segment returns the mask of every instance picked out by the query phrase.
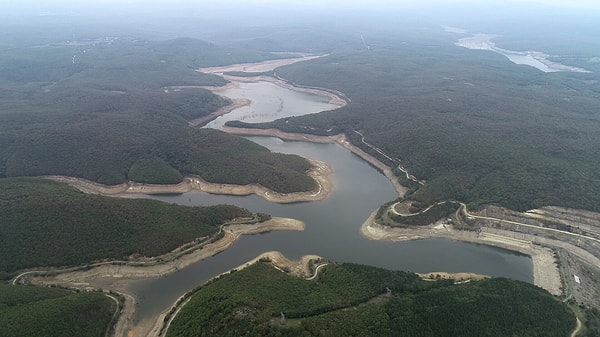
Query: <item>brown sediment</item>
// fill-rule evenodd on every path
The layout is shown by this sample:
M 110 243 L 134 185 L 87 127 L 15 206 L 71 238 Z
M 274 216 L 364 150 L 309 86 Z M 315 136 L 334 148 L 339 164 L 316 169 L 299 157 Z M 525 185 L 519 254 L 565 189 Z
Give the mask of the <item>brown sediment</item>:
M 472 280 L 480 280 L 490 278 L 490 276 L 473 273 L 467 273 L 461 272 L 457 273 L 439 272 L 431 272 L 427 273 L 416 273 L 421 279 L 429 281 L 434 281 L 440 279 L 449 279 L 454 280 L 456 284 L 466 283 Z
M 197 176 L 187 176 L 181 183 L 175 184 L 149 184 L 130 182 L 124 183 L 117 185 L 105 185 L 90 181 L 85 179 L 65 176 L 44 176 L 44 178 L 70 185 L 86 193 L 110 196 L 116 196 L 130 194 L 150 194 L 173 193 L 184 193 L 192 191 L 201 191 L 213 194 L 240 195 L 246 195 L 255 194 L 260 196 L 269 201 L 279 203 L 291 203 L 296 202 L 324 200 L 329 196 L 333 188 L 333 182 L 331 176 L 333 171 L 329 165 L 323 162 L 308 159 L 313 168 L 306 173 L 314 179 L 318 186 L 316 190 L 305 192 L 281 193 L 270 190 L 258 184 L 246 185 L 222 184 L 208 182 Z

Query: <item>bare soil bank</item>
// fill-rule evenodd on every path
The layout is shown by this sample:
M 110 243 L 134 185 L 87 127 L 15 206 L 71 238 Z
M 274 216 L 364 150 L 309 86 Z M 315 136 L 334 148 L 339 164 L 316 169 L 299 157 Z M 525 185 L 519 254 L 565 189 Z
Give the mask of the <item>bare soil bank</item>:
M 147 260 L 146 263 L 127 264 L 100 263 L 87 270 L 80 270 L 61 273 L 51 276 L 35 276 L 30 279 L 31 284 L 42 285 L 58 285 L 64 287 L 80 289 L 104 289 L 117 292 L 124 296 L 125 300 L 119 320 L 116 324 L 114 336 L 156 336 L 160 329 L 154 331 L 153 326 L 158 326 L 162 321 L 166 312 L 155 320 L 143 321 L 134 326 L 133 321 L 137 301 L 133 295 L 127 293 L 127 287 L 132 281 L 142 278 L 158 277 L 170 274 L 197 262 L 203 260 L 219 253 L 230 247 L 240 236 L 261 233 L 276 230 L 285 230 L 304 231 L 305 223 L 297 220 L 285 218 L 274 218 L 268 221 L 251 225 L 237 224 L 224 226 L 223 230 L 225 234 L 220 240 L 196 248 L 192 247 L 190 252 L 170 260 L 173 254 L 180 254 L 184 248 L 179 248 L 168 254 Z M 270 252 L 271 260 L 282 264 L 287 260 Z M 307 259 L 319 257 L 305 257 Z M 308 259 L 304 262 L 308 266 Z
M 373 240 L 402 241 L 432 238 L 443 238 L 460 241 L 471 242 L 504 248 L 522 253 L 531 257 L 533 264 L 534 284 L 543 288 L 553 294 L 558 296 L 562 295 L 561 282 L 560 276 L 553 251 L 540 245 L 536 245 L 526 238 L 518 238 L 519 233 L 492 229 L 483 227 L 480 232 L 457 230 L 450 225 L 438 223 L 432 225 L 409 228 L 395 228 L 379 225 L 374 220 L 376 213 L 374 211 L 361 227 L 361 234 L 368 239 Z
M 323 258 L 317 255 L 304 255 L 297 261 L 293 261 L 286 258 L 281 252 L 275 251 L 269 251 L 261 254 L 255 258 L 231 270 L 216 276 L 213 279 L 225 274 L 229 273 L 233 270 L 240 270 L 250 266 L 260 261 L 268 261 L 277 269 L 295 276 L 310 279 L 314 278 L 317 274 L 320 267 L 328 264 L 322 262 Z M 187 303 L 190 299 L 184 300 L 185 294 L 177 300 L 173 306 L 161 314 L 157 319 L 154 325 L 145 336 L 150 337 L 161 337 L 165 335 L 171 323 L 179 312 Z M 167 318 L 168 312 L 174 313 Z
M 198 72 L 213 74 L 222 74 L 228 72 L 234 72 L 238 71 L 243 72 L 257 72 L 265 72 L 270 71 L 278 67 L 287 65 L 303 61 L 319 58 L 326 55 L 312 55 L 306 54 L 300 57 L 283 59 L 272 60 L 254 63 L 247 63 L 216 67 L 210 67 L 197 69 Z
M 249 136 L 267 136 L 276 137 L 284 140 L 303 141 L 317 143 L 335 143 L 354 153 L 375 167 L 383 173 L 393 185 L 399 196 L 403 196 L 408 190 L 407 188 L 399 183 L 397 178 L 393 173 L 391 168 L 351 143 L 344 134 L 340 134 L 332 136 L 319 136 L 307 134 L 295 133 L 290 133 L 284 132 L 278 129 L 254 129 L 231 127 L 224 126 L 221 130 L 233 134 Z
M 231 99 L 232 103 L 219 109 L 216 111 L 206 116 L 200 117 L 188 122 L 189 125 L 195 127 L 201 125 L 210 121 L 220 116 L 231 112 L 239 108 L 250 105 L 251 101 L 246 99 Z
M 201 191 L 213 194 L 240 195 L 245 195 L 256 194 L 271 202 L 282 203 L 291 203 L 295 202 L 324 200 L 329 196 L 333 188 L 333 182 L 331 178 L 332 170 L 330 166 L 324 162 L 308 159 L 313 167 L 307 174 L 315 180 L 318 186 L 316 190 L 307 192 L 283 193 L 275 192 L 257 184 L 247 185 L 222 184 L 212 183 L 206 181 L 197 176 L 187 176 L 180 184 L 149 184 L 130 182 L 117 185 L 104 185 L 81 178 L 62 176 L 44 176 L 44 178 L 70 185 L 86 193 L 103 195 L 108 196 L 116 196 L 128 194 L 150 194 L 173 193 L 184 193 L 192 191 Z
M 286 89 L 295 91 L 309 93 L 330 98 L 329 103 L 341 107 L 347 105 L 347 100 L 342 97 L 342 93 L 331 90 L 309 87 L 305 87 L 297 86 L 283 80 L 269 76 L 264 75 L 249 77 L 241 77 L 226 75 L 222 75 L 223 78 L 232 82 L 235 87 L 236 82 L 252 83 L 261 82 L 269 82 Z M 208 90 L 211 90 L 215 93 L 227 89 L 227 87 L 214 87 Z

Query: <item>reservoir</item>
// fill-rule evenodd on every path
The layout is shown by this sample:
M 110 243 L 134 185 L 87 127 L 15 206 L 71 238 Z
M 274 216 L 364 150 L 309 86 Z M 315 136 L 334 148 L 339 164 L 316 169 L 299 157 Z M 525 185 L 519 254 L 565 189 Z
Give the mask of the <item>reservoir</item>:
M 179 195 L 138 195 L 133 197 L 151 198 L 184 205 L 195 205 L 234 204 L 254 211 L 302 220 L 307 224 L 304 232 L 281 231 L 242 237 L 226 251 L 166 277 L 138 281 L 128 289 L 139 298 L 137 320 L 143 320 L 158 314 L 169 307 L 177 297 L 194 288 L 216 275 L 238 266 L 266 251 L 281 251 L 287 258 L 294 259 L 306 254 L 316 254 L 337 262 L 351 262 L 372 265 L 390 269 L 420 272 L 442 271 L 453 272 L 471 272 L 532 282 L 532 264 L 529 257 L 495 247 L 441 239 L 432 239 L 404 242 L 369 241 L 360 235 L 359 228 L 366 218 L 383 203 L 395 199 L 397 195 L 387 178 L 363 160 L 349 151 L 335 144 L 319 144 L 304 142 L 283 141 L 273 137 L 248 137 L 253 141 L 267 147 L 275 152 L 291 153 L 327 162 L 334 168 L 334 188 L 330 197 L 322 201 L 290 204 L 277 204 L 268 202 L 257 196 L 235 196 L 213 195 L 201 192 L 192 192 Z
M 179 296 L 201 285 L 214 276 L 241 265 L 266 251 L 280 251 L 288 258 L 295 259 L 307 254 L 316 254 L 335 262 L 350 262 L 371 265 L 396 270 L 419 272 L 470 272 L 533 282 L 531 259 L 527 256 L 490 246 L 440 239 L 429 239 L 400 242 L 370 241 L 361 236 L 359 230 L 361 225 L 380 205 L 397 198 L 397 193 L 384 175 L 358 156 L 336 144 L 323 144 L 295 141 L 286 141 L 272 137 L 246 137 L 276 152 L 294 154 L 328 163 L 333 169 L 333 190 L 328 198 L 321 201 L 286 204 L 271 203 L 256 195 L 244 196 L 213 195 L 201 192 L 191 192 L 178 195 L 128 195 L 128 197 L 158 199 L 166 202 L 192 206 L 205 206 L 219 204 L 231 204 L 246 208 L 252 211 L 301 220 L 306 224 L 305 232 L 279 231 L 242 237 L 225 251 L 167 276 L 132 282 L 127 289 L 137 297 L 136 324 L 154 319 L 173 304 Z M 235 81 L 233 87 L 217 93 L 233 99 L 250 99 L 252 103 L 214 120 L 206 126 L 219 129 L 227 120 L 241 120 L 247 122 L 264 122 L 285 117 L 319 112 L 336 108 L 327 97 L 288 89 L 265 81 L 251 83 Z
M 305 92 L 300 92 L 284 88 L 273 83 L 262 81 L 260 82 L 236 82 L 236 87 L 217 92 L 218 94 L 229 98 L 238 99 L 247 99 L 251 101 L 250 105 L 239 108 L 225 115 L 220 116 L 206 125 L 206 127 L 219 129 L 228 121 L 236 120 L 245 122 L 254 123 L 267 122 L 286 117 L 297 116 L 320 112 L 337 108 L 337 106 L 329 103 L 329 98 L 311 93 Z

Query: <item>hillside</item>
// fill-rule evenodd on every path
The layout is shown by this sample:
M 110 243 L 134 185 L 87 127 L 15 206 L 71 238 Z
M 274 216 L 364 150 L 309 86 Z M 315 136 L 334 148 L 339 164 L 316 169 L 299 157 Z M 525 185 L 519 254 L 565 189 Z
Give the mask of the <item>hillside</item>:
M 77 293 L 61 289 L 21 286 L 13 286 L 0 284 L 0 336 L 4 337 L 21 336 L 33 336 L 56 337 L 72 336 L 87 337 L 104 337 L 109 327 L 116 308 L 116 303 L 102 293 Z
M 488 52 L 470 50 L 453 45 L 457 35 L 433 31 L 408 34 L 408 30 L 380 37 L 373 41 L 371 50 L 338 53 L 322 58 L 277 69 L 277 75 L 301 85 L 316 86 L 338 90 L 351 97 L 352 103 L 335 111 L 290 118 L 252 127 L 276 127 L 285 131 L 319 134 L 345 133 L 352 142 L 394 167 L 401 164 L 419 179 L 428 183 L 409 197 L 427 204 L 437 201 L 455 199 L 467 202 L 472 206 L 493 203 L 517 210 L 524 210 L 547 205 L 556 205 L 600 211 L 600 176 L 596 168 L 600 165 L 600 135 L 597 131 L 600 116 L 597 112 L 597 99 L 600 92 L 597 64 L 579 60 L 576 64 L 592 71 L 588 73 L 544 73 L 532 67 L 513 64 L 503 56 Z M 363 141 L 377 147 L 397 161 L 391 162 L 370 149 Z M 578 51 L 578 44 L 567 44 Z
M 269 153 L 267 149 L 236 137 L 211 130 L 191 129 L 186 122 L 209 114 L 231 102 L 197 86 L 210 85 L 223 85 L 227 82 L 218 76 L 202 74 L 195 71 L 198 67 L 245 61 L 258 61 L 277 56 L 266 53 L 221 47 L 198 40 L 187 38 L 156 42 L 126 38 L 108 38 L 97 40 L 23 47 L 0 50 L 0 177 L 51 175 L 65 175 L 84 178 L 105 184 L 117 184 L 129 180 L 150 183 L 177 183 L 184 175 L 194 174 L 214 183 L 249 184 L 257 183 L 279 192 L 311 191 L 317 184 L 305 174 L 311 165 L 301 157 Z M 185 86 L 176 89 L 169 86 Z
M 0 271 L 5 277 L 17 270 L 34 267 L 64 266 L 84 264 L 101 259 L 118 260 L 127 260 L 133 255 L 152 257 L 161 255 L 198 238 L 206 238 L 217 232 L 221 224 L 235 218 L 252 216 L 249 211 L 234 206 L 190 207 L 173 205 L 157 201 L 141 199 L 124 199 L 85 194 L 65 185 L 41 179 L 16 178 L 12 179 L 0 179 L 0 257 Z
M 305 280 L 284 273 L 263 262 L 225 276 L 198 289 L 176 317 L 166 336 L 462 336 L 568 336 L 575 326 L 575 317 L 568 307 L 543 290 L 526 283 L 504 279 L 491 279 L 455 285 L 450 281 L 423 281 L 415 274 L 350 264 L 331 264 L 320 270 L 316 280 Z M 286 317 L 285 321 L 279 320 L 282 312 Z M 387 293 L 386 287 L 391 289 L 391 294 Z

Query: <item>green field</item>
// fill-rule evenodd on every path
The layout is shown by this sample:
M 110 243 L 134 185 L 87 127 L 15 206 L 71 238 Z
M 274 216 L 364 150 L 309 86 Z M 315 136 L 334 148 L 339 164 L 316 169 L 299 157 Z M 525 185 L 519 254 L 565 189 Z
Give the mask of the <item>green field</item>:
M 65 185 L 41 179 L 15 178 L 11 179 L 0 179 L 0 245 L 0 270 L 5 276 L 23 268 L 79 265 L 99 260 L 127 260 L 133 255 L 150 257 L 165 254 L 182 245 L 201 237 L 209 237 L 217 232 L 222 224 L 235 218 L 253 216 L 249 211 L 234 206 L 190 207 L 173 205 L 157 201 L 141 199 L 125 199 L 85 194 Z
M 0 284 L 0 336 L 5 337 L 21 336 L 42 337 L 63 337 L 67 336 L 88 337 L 104 337 L 109 327 L 117 305 L 114 301 L 103 294 L 94 292 L 86 293 L 77 293 L 62 289 L 25 286 L 14 286 Z
M 321 269 L 317 278 L 309 281 L 286 274 L 265 263 L 259 263 L 243 270 L 232 273 L 198 289 L 176 317 L 166 336 L 416 336 L 563 336 L 568 336 L 575 326 L 575 316 L 568 307 L 540 288 L 521 282 L 504 279 L 490 279 L 453 286 L 452 281 L 423 281 L 415 274 L 350 264 L 331 264 Z M 284 325 L 280 320 L 281 311 L 287 316 Z M 388 296 L 386 288 L 391 288 L 392 294 Z

